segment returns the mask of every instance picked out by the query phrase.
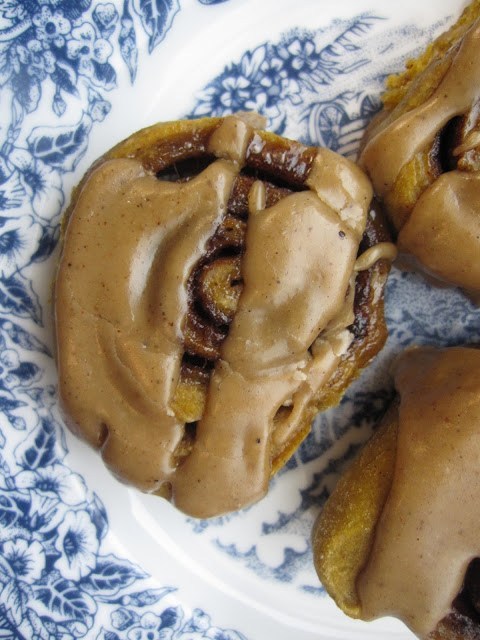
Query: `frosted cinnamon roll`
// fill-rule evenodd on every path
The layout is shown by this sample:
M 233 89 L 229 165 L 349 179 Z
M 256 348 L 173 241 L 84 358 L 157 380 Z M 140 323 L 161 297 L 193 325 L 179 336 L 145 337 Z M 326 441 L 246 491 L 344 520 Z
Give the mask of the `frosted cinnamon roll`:
M 394 379 L 398 396 L 375 433 L 337 485 L 313 527 L 313 547 L 315 565 L 321 581 L 343 611 L 353 617 L 369 620 L 389 615 L 399 618 L 420 638 L 431 640 L 477 640 L 480 636 L 480 542 L 478 538 L 480 486 L 480 348 L 462 348 L 437 349 L 424 347 L 407 350 L 394 365 Z
M 382 347 L 386 334 L 383 316 L 383 288 L 395 251 L 380 213 L 373 208 L 370 182 L 357 166 L 326 149 L 307 147 L 263 131 L 258 115 L 246 115 L 159 124 L 130 136 L 95 163 L 74 194 L 67 216 L 55 292 L 55 307 L 60 399 L 68 426 L 98 450 L 116 477 L 145 491 L 169 498 L 181 511 L 196 517 L 209 517 L 239 509 L 260 499 L 267 492 L 270 476 L 286 462 L 308 432 L 315 412 L 338 402 L 346 386 Z
M 477 298 L 480 293 L 480 153 L 480 1 L 474 0 L 465 10 L 455 25 L 433 42 L 419 58 L 409 62 L 405 72 L 389 79 L 387 90 L 383 98 L 384 108 L 368 128 L 360 161 L 370 177 L 377 195 L 382 200 L 398 234 L 398 245 L 400 252 L 410 257 L 412 264 L 438 279 L 460 287 Z

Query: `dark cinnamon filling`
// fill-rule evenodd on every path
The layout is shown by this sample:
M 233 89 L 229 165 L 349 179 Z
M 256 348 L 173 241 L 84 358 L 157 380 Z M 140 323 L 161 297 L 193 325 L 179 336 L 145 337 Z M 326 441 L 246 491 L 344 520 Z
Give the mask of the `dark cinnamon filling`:
M 435 630 L 429 636 L 430 640 L 442 640 L 445 638 L 454 638 L 460 640 L 480 640 L 480 558 L 475 558 L 470 563 L 466 572 L 463 588 L 452 604 L 452 612 L 442 620 L 440 622 Z
M 188 308 L 183 327 L 184 354 L 178 390 L 172 406 L 176 414 L 186 425 L 185 436 L 177 449 L 175 456 L 179 463 L 188 456 L 195 440 L 196 423 L 201 418 L 210 377 L 214 367 L 221 355 L 222 345 L 228 334 L 243 286 L 241 262 L 244 251 L 249 209 L 249 192 L 256 181 L 261 179 L 265 188 L 266 208 L 271 207 L 291 193 L 308 189 L 306 183 L 318 151 L 315 147 L 307 147 L 300 143 L 264 134 L 254 133 L 247 147 L 244 166 L 234 182 L 224 218 L 214 234 L 207 243 L 204 254 L 192 270 L 187 283 Z M 193 134 L 190 140 L 177 140 L 170 146 L 163 141 L 159 147 L 139 152 L 144 166 L 154 171 L 159 180 L 178 182 L 188 181 L 217 159 L 208 150 L 210 137 L 217 125 Z M 355 347 L 349 351 L 361 353 L 365 361 L 372 355 L 368 335 L 383 310 L 372 311 L 372 281 L 380 272 L 387 271 L 389 266 L 385 260 L 381 260 L 368 270 L 357 274 L 354 306 L 355 322 L 350 328 L 354 336 Z M 374 215 L 369 216 L 359 253 L 378 243 L 392 240 L 381 211 L 376 207 Z M 291 412 L 283 407 L 279 415 Z
M 470 618 L 480 626 L 480 558 L 476 558 L 471 561 L 467 570 L 462 591 L 453 603 L 453 607 L 460 613 Z

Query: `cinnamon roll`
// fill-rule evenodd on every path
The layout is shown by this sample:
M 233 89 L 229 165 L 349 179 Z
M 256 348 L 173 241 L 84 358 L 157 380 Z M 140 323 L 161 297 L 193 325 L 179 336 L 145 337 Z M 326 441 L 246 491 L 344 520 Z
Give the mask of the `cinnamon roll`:
M 373 436 L 339 482 L 316 521 L 313 531 L 313 549 L 316 568 L 321 581 L 343 611 L 352 617 L 368 620 L 388 615 L 400 618 L 419 638 L 431 640 L 478 640 L 480 636 L 480 543 L 478 538 L 480 486 L 480 349 L 461 347 L 441 349 L 423 347 L 409 349 L 395 362 L 394 375 L 397 397 Z
M 262 120 L 252 113 L 234 116 L 158 124 L 132 135 L 95 162 L 75 192 L 67 214 L 55 292 L 55 308 L 60 400 L 68 427 L 98 450 L 111 471 L 122 481 L 171 500 L 182 511 L 194 517 L 209 517 L 240 509 L 260 499 L 267 492 L 270 476 L 284 464 L 305 437 L 316 412 L 338 402 L 347 385 L 382 347 L 386 334 L 383 313 L 383 289 L 395 250 L 380 212 L 373 207 L 370 182 L 356 165 L 326 149 L 308 147 L 261 130 Z
M 413 266 L 448 284 L 458 286 L 477 299 L 480 293 L 480 142 L 480 1 L 476 0 L 468 6 L 455 24 L 428 47 L 418 59 L 409 62 L 404 73 L 391 77 L 383 99 L 384 107 L 368 128 L 364 139 L 360 162 L 370 176 L 377 196 L 382 200 L 398 234 L 398 248 Z

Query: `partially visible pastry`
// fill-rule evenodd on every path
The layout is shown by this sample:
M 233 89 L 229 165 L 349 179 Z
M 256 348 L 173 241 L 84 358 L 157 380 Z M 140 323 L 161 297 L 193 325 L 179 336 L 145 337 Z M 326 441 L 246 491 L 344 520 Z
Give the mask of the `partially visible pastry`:
M 321 581 L 343 611 L 353 617 L 368 620 L 385 616 L 397 616 L 420 638 L 431 640 L 478 640 L 480 635 L 480 541 L 478 533 L 480 520 L 480 349 L 459 347 L 443 349 L 420 347 L 405 351 L 393 366 L 397 398 L 374 434 L 333 491 L 314 526 L 313 547 L 315 565 Z
M 465 10 L 455 25 L 433 42 L 419 58 L 409 62 L 404 73 L 390 78 L 383 100 L 384 107 L 368 128 L 364 139 L 360 162 L 370 176 L 376 193 L 382 201 L 398 233 L 398 245 L 400 252 L 410 256 L 412 264 L 440 280 L 460 287 L 477 298 L 480 292 L 480 147 L 480 0 L 474 0 Z
M 387 335 L 383 315 L 383 289 L 395 250 L 380 213 L 372 207 L 371 183 L 357 166 L 328 150 L 308 147 L 261 130 L 262 119 L 252 113 L 229 117 L 165 123 L 140 131 L 112 149 L 91 168 L 75 192 L 67 215 L 55 292 L 55 304 L 60 400 L 69 427 L 101 452 L 104 461 L 117 477 L 145 491 L 169 498 L 181 511 L 198 518 L 218 515 L 247 506 L 267 493 L 270 476 L 286 462 L 306 435 L 315 412 L 338 402 L 347 385 L 381 348 Z

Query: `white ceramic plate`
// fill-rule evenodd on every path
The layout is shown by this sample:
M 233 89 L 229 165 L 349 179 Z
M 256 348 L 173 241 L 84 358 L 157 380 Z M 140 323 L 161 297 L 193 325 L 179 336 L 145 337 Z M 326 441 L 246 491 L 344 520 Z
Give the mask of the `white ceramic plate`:
M 346 619 L 326 596 L 313 571 L 309 539 L 312 523 L 338 476 L 369 433 L 391 396 L 387 367 L 397 350 L 414 342 L 444 345 L 475 341 L 480 314 L 458 291 L 433 289 L 420 277 L 394 269 L 388 286 L 387 313 L 390 337 L 384 352 L 353 387 L 340 407 L 317 419 L 311 435 L 273 483 L 268 498 L 242 513 L 208 522 L 188 520 L 162 500 L 140 494 L 117 483 L 102 466 L 99 457 L 65 431 L 58 412 L 50 308 L 60 218 L 72 188 L 92 161 L 116 142 L 149 123 L 190 115 L 226 114 L 238 109 L 256 109 L 268 117 L 271 129 L 354 156 L 363 127 L 377 107 L 383 78 L 455 18 L 464 3 L 458 0 L 389 2 L 385 0 L 90 0 L 2 0 L 0 8 L 0 637 L 13 639 L 186 640 L 310 640 L 412 637 L 401 623 L 386 619 L 368 625 Z

